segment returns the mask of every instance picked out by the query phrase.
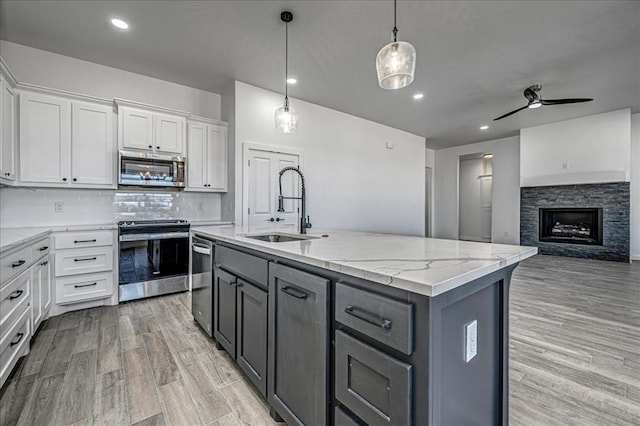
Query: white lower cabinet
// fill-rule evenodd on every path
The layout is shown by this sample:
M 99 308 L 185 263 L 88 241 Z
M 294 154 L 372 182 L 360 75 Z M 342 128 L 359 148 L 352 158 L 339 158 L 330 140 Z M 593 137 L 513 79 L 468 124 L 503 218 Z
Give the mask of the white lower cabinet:
M 114 231 L 108 230 L 96 230 L 98 231 L 64 232 L 55 234 L 55 304 L 64 306 L 64 311 L 87 307 L 82 305 L 72 306 L 76 304 L 109 298 L 113 295 L 115 279 L 114 268 Z

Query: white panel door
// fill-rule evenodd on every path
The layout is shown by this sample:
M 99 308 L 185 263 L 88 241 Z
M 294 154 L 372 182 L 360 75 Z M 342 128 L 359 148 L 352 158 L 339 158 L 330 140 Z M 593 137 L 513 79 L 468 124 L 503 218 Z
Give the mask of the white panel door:
M 159 114 L 155 114 L 154 118 L 155 128 L 155 133 L 154 137 L 156 150 L 164 152 L 179 154 L 183 154 L 183 145 L 185 120 L 181 117 Z
M 72 105 L 72 134 L 71 167 L 72 183 L 82 185 L 102 185 L 109 186 L 114 184 L 114 170 L 116 166 L 116 158 L 113 134 L 113 112 L 111 107 L 75 102 Z
M 45 264 L 41 266 L 40 279 L 41 285 L 40 298 L 41 310 L 43 319 L 47 319 L 46 318 L 51 306 L 52 295 L 51 268 L 51 264 L 50 260 L 51 256 L 48 256 L 41 262 Z
M 42 259 L 31 268 L 31 295 L 32 317 L 32 322 L 33 330 L 36 330 L 39 325 L 45 317 L 50 307 L 51 300 L 50 277 L 50 268 L 49 257 L 47 257 Z
M 71 105 L 70 101 L 59 98 L 29 93 L 20 93 L 20 100 L 20 178 L 22 182 L 43 183 L 69 183 L 70 179 L 71 120 L 70 115 Z
M 248 173 L 248 224 L 251 230 L 270 225 L 279 225 L 284 228 L 292 228 L 298 231 L 299 213 L 300 200 L 285 200 L 284 205 L 285 212 L 278 212 L 278 198 L 280 194 L 279 181 L 279 172 L 282 168 L 290 166 L 297 167 L 299 163 L 298 155 L 272 152 L 250 149 L 247 161 Z M 299 180 L 296 173 L 289 171 L 284 174 L 282 180 L 282 191 L 284 196 L 291 197 L 297 197 L 299 193 Z
M 227 128 L 223 126 L 211 125 L 209 133 L 210 137 L 208 147 L 208 180 L 209 188 L 221 191 L 227 191 L 227 166 L 228 162 L 227 149 Z
M 15 154 L 16 144 L 15 135 L 16 117 L 15 112 L 16 108 L 15 99 L 15 91 L 9 86 L 5 80 L 0 79 L 0 129 L 0 178 L 11 181 L 15 181 Z
M 209 166 L 209 158 L 207 154 L 208 128 L 207 124 L 197 123 L 188 123 L 187 170 L 187 188 L 192 189 L 207 189 L 207 170 Z
M 145 150 L 154 149 L 153 140 L 153 113 L 147 111 L 126 107 L 119 107 L 120 112 L 122 145 L 126 148 L 141 149 Z

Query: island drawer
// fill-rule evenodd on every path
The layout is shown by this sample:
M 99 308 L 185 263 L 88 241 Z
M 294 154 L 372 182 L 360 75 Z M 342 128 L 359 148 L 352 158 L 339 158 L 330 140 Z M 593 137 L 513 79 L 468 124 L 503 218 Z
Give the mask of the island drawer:
M 369 425 L 411 425 L 412 401 L 411 395 L 412 385 L 412 366 L 396 359 L 340 331 L 335 332 L 335 398 Z
M 335 320 L 403 353 L 410 355 L 413 351 L 413 305 L 395 300 L 381 295 L 362 290 L 353 286 L 338 282 L 336 286 L 335 301 Z
M 216 262 L 216 266 L 247 279 L 260 286 L 265 290 L 268 288 L 268 261 L 264 259 L 222 246 L 217 246 L 215 252 Z
M 81 248 L 103 246 L 112 246 L 114 242 L 114 232 L 109 230 L 102 231 L 93 231 L 71 232 L 66 232 L 55 235 L 55 247 L 57 250 L 62 249 Z
M 334 426 L 360 426 L 360 424 L 339 407 L 335 407 L 334 414 Z

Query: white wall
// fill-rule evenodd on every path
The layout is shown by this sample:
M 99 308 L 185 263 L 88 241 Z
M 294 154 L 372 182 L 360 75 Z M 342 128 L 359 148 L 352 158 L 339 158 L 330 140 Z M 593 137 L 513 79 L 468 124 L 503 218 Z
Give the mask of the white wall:
M 121 98 L 185 111 L 195 115 L 217 119 L 221 117 L 221 96 L 217 94 L 110 67 L 81 60 L 5 41 L 0 41 L 0 54 L 16 77 L 19 82 L 31 84 L 110 99 Z
M 114 190 L 42 189 L 3 187 L 0 191 L 0 227 L 4 228 L 37 226 L 80 225 L 113 223 L 121 220 L 144 219 L 184 219 L 192 221 L 211 221 L 220 220 L 220 194 L 176 192 L 151 192 Z M 63 212 L 56 213 L 54 208 L 57 201 L 63 203 Z
M 630 135 L 631 119 L 630 108 L 616 111 L 579 118 L 521 130 L 520 135 L 521 150 L 520 152 L 521 186 L 535 186 L 630 181 Z
M 273 112 L 283 103 L 283 95 L 236 81 L 235 92 L 235 142 L 236 222 L 241 223 L 242 201 L 242 144 L 246 142 L 302 149 L 304 163 L 301 167 L 308 185 L 308 212 L 314 227 L 328 229 L 347 229 L 401 234 L 424 235 L 425 153 L 425 138 L 303 101 L 292 99 L 291 104 L 299 113 L 300 119 L 297 131 L 292 134 L 279 134 L 275 128 Z M 386 149 L 387 142 L 393 143 L 394 149 Z
M 631 116 L 631 258 L 640 262 L 640 113 Z
M 519 244 L 520 210 L 520 145 L 518 136 L 437 150 L 435 154 L 434 229 L 433 236 L 437 238 L 458 239 L 459 235 L 458 194 L 458 183 L 459 157 L 479 153 L 493 153 L 492 233 L 492 243 Z

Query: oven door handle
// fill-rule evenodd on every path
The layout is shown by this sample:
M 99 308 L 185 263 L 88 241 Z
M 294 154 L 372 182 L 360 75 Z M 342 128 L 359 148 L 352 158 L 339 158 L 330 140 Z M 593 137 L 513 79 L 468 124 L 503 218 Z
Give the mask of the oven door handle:
M 192 243 L 192 248 L 193 252 L 207 256 L 211 256 L 211 249 L 207 247 L 204 247 L 194 243 L 193 245 Z
M 165 239 L 188 238 L 190 234 L 187 232 L 168 232 L 164 233 L 152 233 L 130 234 L 119 235 L 119 242 L 136 241 L 161 240 Z

